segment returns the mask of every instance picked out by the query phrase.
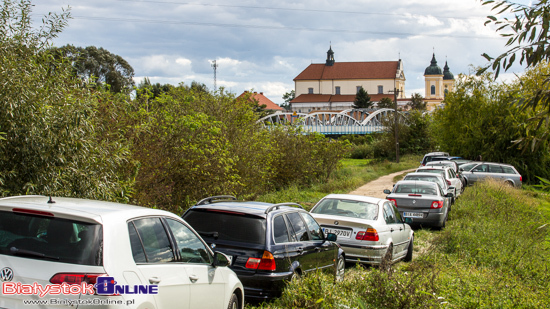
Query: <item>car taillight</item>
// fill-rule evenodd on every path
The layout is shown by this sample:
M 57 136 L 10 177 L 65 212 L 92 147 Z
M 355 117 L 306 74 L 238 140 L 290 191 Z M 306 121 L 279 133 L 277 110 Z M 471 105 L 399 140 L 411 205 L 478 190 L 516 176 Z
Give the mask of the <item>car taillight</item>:
M 273 256 L 270 252 L 266 251 L 264 251 L 262 258 L 256 258 L 250 257 L 247 261 L 245 265 L 246 268 L 253 269 L 268 270 L 272 271 L 276 269 L 276 265 L 275 260 Z
M 522 176 L 520 175 L 519 181 L 522 182 Z
M 446 182 L 447 182 L 450 187 L 451 185 L 451 181 L 450 180 L 446 180 Z
M 443 201 L 433 201 L 431 205 L 431 208 L 434 209 L 442 208 L 443 206 Z
M 410 196 L 420 197 L 423 195 L 419 194 L 411 194 L 413 193 L 407 195 Z
M 78 285 L 84 282 L 90 284 L 96 284 L 97 280 L 97 277 L 107 275 L 105 274 L 99 274 L 79 273 L 56 273 L 49 281 L 53 284 L 59 284 L 66 283 L 70 285 L 76 284 Z
M 356 240 L 373 241 L 377 241 L 379 240 L 379 236 L 376 230 L 377 229 L 369 228 L 365 231 L 362 231 L 358 232 L 356 236 Z
M 395 205 L 393 206 L 397 206 L 396 200 L 394 199 L 387 199 Z
M 54 217 L 54 214 L 49 212 L 36 210 L 28 209 L 17 208 L 13 208 L 12 211 L 12 212 L 28 214 L 42 216 Z

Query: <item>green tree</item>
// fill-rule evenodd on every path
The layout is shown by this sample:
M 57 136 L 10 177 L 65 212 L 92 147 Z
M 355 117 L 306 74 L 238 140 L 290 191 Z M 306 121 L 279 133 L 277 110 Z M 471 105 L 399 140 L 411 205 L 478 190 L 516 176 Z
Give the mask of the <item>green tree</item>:
M 394 108 L 395 106 L 394 102 L 391 98 L 385 97 L 384 97 L 378 102 L 377 107 L 380 108 Z
M 284 103 L 280 106 L 283 108 L 288 111 L 289 109 L 290 111 L 290 103 L 295 97 L 295 90 L 291 90 L 290 92 L 286 92 L 283 96 L 282 98 L 284 101 Z
M 426 110 L 426 101 L 425 103 L 423 96 L 418 93 L 413 93 L 411 96 L 411 100 L 408 104 L 409 107 L 413 110 Z
M 88 83 L 95 83 L 101 86 L 109 85 L 109 90 L 115 93 L 124 92 L 126 93 L 132 90 L 134 83 L 133 79 L 134 71 L 131 65 L 124 59 L 121 56 L 113 54 L 102 48 L 96 48 L 95 46 L 81 47 L 76 47 L 72 45 L 67 45 L 59 48 L 52 48 L 52 52 L 70 61 L 77 75 Z
M 70 15 L 68 9 L 60 14 L 50 14 L 44 18 L 42 28 L 33 28 L 31 21 L 32 5 L 30 0 L 13 1 L 5 0 L 0 13 L 0 81 L 0 126 L 5 138 L 0 144 L 0 176 L 4 179 L 0 184 L 0 195 L 35 194 L 59 195 L 105 199 L 115 199 L 121 188 L 116 169 L 125 160 L 126 152 L 124 146 L 100 140 L 103 135 L 102 127 L 94 121 L 96 113 L 96 95 L 82 85 L 80 79 L 76 78 L 69 63 L 57 60 L 46 51 L 50 43 L 64 28 Z
M 366 92 L 362 86 L 357 93 L 354 101 L 352 107 L 357 109 L 362 108 L 371 108 L 373 104 L 372 100 L 371 102 L 371 97 L 369 96 L 367 90 Z
M 519 64 L 526 64 L 528 68 L 535 66 L 540 62 L 550 60 L 550 36 L 549 32 L 550 16 L 550 3 L 545 0 L 536 2 L 529 6 L 505 0 L 498 1 L 490 0 L 482 0 L 483 5 L 491 5 L 493 11 L 497 11 L 495 16 L 489 16 L 485 24 L 494 24 L 498 26 L 497 31 L 504 37 L 509 38 L 505 46 L 509 49 L 495 58 L 485 53 L 483 55 L 491 64 L 478 70 L 478 74 L 481 74 L 490 68 L 495 71 L 495 79 L 499 74 L 501 70 L 507 71 L 519 57 Z M 541 145 L 540 141 L 548 141 L 550 137 L 550 76 L 547 76 L 542 86 L 533 95 L 518 97 L 514 101 L 523 110 L 530 109 L 536 113 L 525 122 L 528 128 L 526 135 L 518 138 L 517 142 L 522 145 L 524 150 L 529 148 L 533 151 Z M 504 18 L 498 20 L 496 16 L 504 14 Z M 513 13 L 513 18 L 506 17 L 508 13 Z

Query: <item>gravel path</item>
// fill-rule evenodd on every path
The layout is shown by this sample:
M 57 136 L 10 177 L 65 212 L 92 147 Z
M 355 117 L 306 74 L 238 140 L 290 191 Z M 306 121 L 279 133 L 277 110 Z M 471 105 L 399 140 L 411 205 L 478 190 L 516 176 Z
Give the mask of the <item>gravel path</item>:
M 416 170 L 416 168 L 414 169 L 405 170 L 383 176 L 364 185 L 349 193 L 350 194 L 360 195 L 380 198 L 384 198 L 387 196 L 383 192 L 384 189 L 392 189 L 394 183 L 393 178 L 399 175 Z

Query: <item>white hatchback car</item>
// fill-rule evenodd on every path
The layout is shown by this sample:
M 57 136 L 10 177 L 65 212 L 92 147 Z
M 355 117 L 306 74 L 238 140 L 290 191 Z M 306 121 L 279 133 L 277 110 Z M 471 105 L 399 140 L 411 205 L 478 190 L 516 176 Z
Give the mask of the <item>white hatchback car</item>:
M 2 287 L 0 298 L 0 308 L 64 308 L 68 306 L 82 308 L 137 308 L 141 309 L 168 308 L 243 308 L 243 286 L 233 271 L 228 268 L 229 260 L 224 254 L 212 251 L 195 231 L 181 218 L 169 212 L 141 207 L 107 202 L 80 199 L 37 196 L 20 196 L 0 199 L 0 276 Z

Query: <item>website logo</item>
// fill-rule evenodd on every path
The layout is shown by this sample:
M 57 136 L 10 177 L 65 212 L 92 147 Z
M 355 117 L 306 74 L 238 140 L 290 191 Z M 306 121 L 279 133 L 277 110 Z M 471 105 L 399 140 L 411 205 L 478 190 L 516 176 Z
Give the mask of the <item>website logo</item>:
M 134 286 L 126 285 L 118 285 L 114 278 L 115 277 L 103 276 L 102 277 L 98 277 L 95 285 L 96 291 L 98 295 L 108 295 L 131 294 L 158 294 L 158 285 L 132 285 Z

